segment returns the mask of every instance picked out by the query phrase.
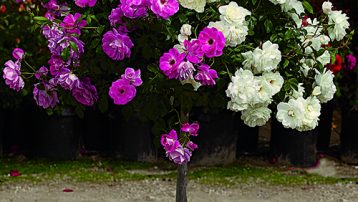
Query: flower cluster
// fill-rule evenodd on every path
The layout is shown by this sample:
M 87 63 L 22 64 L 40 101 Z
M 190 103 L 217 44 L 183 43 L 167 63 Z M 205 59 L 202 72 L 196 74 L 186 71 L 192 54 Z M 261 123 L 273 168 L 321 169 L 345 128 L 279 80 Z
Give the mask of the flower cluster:
M 121 0 L 117 8 L 113 8 L 108 18 L 113 29 L 105 33 L 102 39 L 102 47 L 104 51 L 111 59 L 116 60 L 122 60 L 125 58 L 129 58 L 131 54 L 131 49 L 134 45 L 128 35 L 128 30 L 124 21 L 124 17 L 131 19 L 141 18 L 147 16 L 147 10 L 148 8 L 159 17 L 166 19 L 175 14 L 179 9 L 179 5 L 177 0 Z
M 290 31 L 297 30 L 296 35 L 298 40 L 293 40 L 293 44 L 287 47 L 299 46 L 302 47 L 302 52 L 295 60 L 295 64 L 287 58 L 287 54 L 284 59 L 278 45 L 267 41 L 252 51 L 242 53 L 243 59 L 242 64 L 243 68 L 236 71 L 226 91 L 227 96 L 231 99 L 227 105 L 230 110 L 242 112 L 241 117 L 246 124 L 252 127 L 264 125 L 270 119 L 271 115 L 272 104 L 277 103 L 276 119 L 282 123 L 284 127 L 302 131 L 313 130 L 318 124 L 321 107 L 321 103 L 325 103 L 333 99 L 336 89 L 333 72 L 339 71 L 342 67 L 343 63 L 343 59 L 338 53 L 331 57 L 335 50 L 329 46 L 334 40 L 339 41 L 343 39 L 346 34 L 346 30 L 349 26 L 346 16 L 339 11 L 332 11 L 330 3 L 325 2 L 322 6 L 324 16 L 320 19 L 303 16 L 304 10 L 302 2 L 295 0 L 270 0 L 272 3 L 280 5 L 283 12 L 287 13 L 294 22 Z M 356 62 L 354 56 L 347 55 L 347 68 L 354 66 Z M 297 68 L 291 65 L 297 65 L 299 70 L 292 70 Z M 282 64 L 282 60 L 286 60 Z
M 231 77 L 232 81 L 229 85 L 226 91 L 227 96 L 231 99 L 228 104 L 228 109 L 238 112 L 238 111 L 242 111 L 242 115 L 241 117 L 245 124 L 249 125 L 251 127 L 264 125 L 270 119 L 271 110 L 267 107 L 272 101 L 273 96 L 281 90 L 284 80 L 280 73 L 276 71 L 281 60 L 281 53 L 277 44 L 273 44 L 269 41 L 266 41 L 262 46 L 262 48 L 257 48 L 253 51 L 249 51 L 242 54 L 245 60 L 243 62 L 243 68 L 236 71 L 235 76 Z
M 140 86 L 143 82 L 141 78 L 141 73 L 140 69 L 136 70 L 130 67 L 127 67 L 124 74 L 121 75 L 121 78 L 114 82 L 112 84 L 109 90 L 109 96 L 113 99 L 115 104 L 120 105 L 124 105 L 128 103 L 132 100 L 133 100 L 136 95 L 136 87 Z
M 15 48 L 12 53 L 13 57 L 17 60 L 15 62 L 11 60 L 9 60 L 5 63 L 5 67 L 3 70 L 3 77 L 5 80 L 6 85 L 7 85 L 12 89 L 16 91 L 19 91 L 24 88 L 25 84 L 24 80 L 21 76 L 21 70 L 20 72 L 21 66 L 21 61 L 24 56 L 25 52 L 21 49 L 19 48 Z
M 191 35 L 191 26 L 186 24 L 181 27 L 181 32 L 178 37 L 180 43 L 161 56 L 159 66 L 163 73 L 170 79 L 179 79 L 183 84 L 188 83 L 192 84 L 195 90 L 202 85 L 206 85 L 211 86 L 216 84 L 215 80 L 218 76 L 216 70 L 210 68 L 210 66 L 204 63 L 205 57 L 210 58 L 217 57 L 222 55 L 226 40 L 223 34 L 215 28 L 205 27 L 199 34 L 198 38 L 189 40 L 189 36 Z M 193 74 L 197 71 L 196 75 Z
M 175 163 L 180 165 L 184 163 L 188 163 L 190 160 L 193 151 L 198 148 L 198 145 L 190 141 L 190 136 L 198 136 L 199 124 L 197 123 L 188 124 L 190 123 L 184 123 L 181 127 L 181 136 L 178 140 L 178 135 L 175 129 L 171 130 L 168 134 L 163 134 L 161 138 L 161 144 L 164 148 L 166 152 L 167 157 L 172 161 Z
M 221 31 L 226 39 L 226 45 L 231 47 L 235 47 L 245 41 L 246 37 L 248 34 L 248 28 L 247 24 L 248 24 L 245 20 L 245 16 L 251 15 L 251 12 L 244 8 L 239 6 L 236 2 L 231 2 L 227 5 L 219 7 L 220 17 L 220 21 L 215 22 L 211 22 L 209 23 L 209 27 L 214 27 Z

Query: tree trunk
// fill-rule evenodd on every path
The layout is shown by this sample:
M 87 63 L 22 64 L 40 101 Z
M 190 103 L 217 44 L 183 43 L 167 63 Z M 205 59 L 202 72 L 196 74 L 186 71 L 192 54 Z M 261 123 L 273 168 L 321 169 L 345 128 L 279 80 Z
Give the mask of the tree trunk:
M 187 195 L 186 191 L 187 187 L 187 173 L 188 169 L 187 167 L 187 163 L 185 163 L 183 164 L 178 166 L 177 182 L 176 193 L 176 202 L 187 202 Z
M 187 202 L 187 192 L 186 194 L 187 186 L 187 177 L 188 167 L 187 163 L 185 163 L 183 164 L 178 166 L 177 180 L 176 193 L 176 202 Z M 181 122 L 184 123 L 185 123 L 189 121 L 189 113 L 185 113 L 182 109 L 180 114 Z

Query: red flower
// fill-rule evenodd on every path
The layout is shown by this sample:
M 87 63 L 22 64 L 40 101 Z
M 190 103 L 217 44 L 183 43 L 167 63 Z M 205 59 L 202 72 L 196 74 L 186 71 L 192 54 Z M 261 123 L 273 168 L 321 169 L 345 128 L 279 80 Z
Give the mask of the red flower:
M 62 190 L 64 191 L 62 192 L 73 192 L 73 190 L 68 188 L 66 188 Z
M 336 56 L 335 63 L 333 64 L 328 64 L 327 67 L 328 69 L 334 73 L 334 74 L 338 72 L 342 69 L 343 61 L 342 57 L 338 54 L 336 54 Z
M 303 17 L 302 22 L 302 27 L 305 27 L 309 25 L 308 21 L 307 20 L 309 17 L 307 15 Z
M 16 177 L 21 176 L 21 173 L 17 170 L 11 170 L 10 173 L 11 178 L 12 177 Z
M 5 13 L 6 11 L 6 6 L 5 5 L 1 5 L 0 8 L 0 13 Z

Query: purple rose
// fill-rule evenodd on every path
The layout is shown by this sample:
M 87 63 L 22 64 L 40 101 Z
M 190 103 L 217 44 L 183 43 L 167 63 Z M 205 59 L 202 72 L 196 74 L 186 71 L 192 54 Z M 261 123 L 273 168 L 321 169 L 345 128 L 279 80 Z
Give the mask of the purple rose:
M 87 106 L 91 106 L 98 100 L 98 96 L 97 91 L 95 86 L 90 83 L 90 78 L 87 77 L 81 80 L 76 80 L 72 90 L 72 96 L 80 103 Z
M 68 11 L 69 9 L 64 2 L 64 4 L 58 4 L 57 0 L 49 0 L 48 3 L 43 4 L 43 7 L 47 9 L 47 11 L 48 11 L 46 15 L 49 16 L 61 16 L 61 14 Z
M 192 154 L 190 150 L 186 148 L 184 148 L 180 145 L 172 151 L 168 152 L 166 152 L 169 159 L 173 161 L 175 163 L 180 165 L 184 163 L 186 163 L 190 161 L 190 156 L 191 158 Z
M 3 77 L 5 80 L 6 85 L 7 85 L 12 89 L 16 91 L 19 91 L 24 88 L 25 83 L 21 77 L 21 74 L 20 69 L 21 65 L 19 62 L 19 61 L 14 62 L 11 60 L 10 60 L 5 63 L 5 67 L 3 70 Z
M 202 50 L 201 49 L 201 45 L 199 40 L 196 39 L 189 42 L 188 40 L 186 40 L 184 42 L 184 46 L 187 52 L 187 57 L 186 55 L 187 60 L 195 64 L 202 62 L 204 54 Z
M 203 85 L 215 85 L 216 83 L 214 79 L 217 79 L 218 77 L 217 73 L 214 69 L 210 69 L 210 66 L 206 64 L 202 64 L 202 65 L 198 67 L 198 72 L 195 77 L 195 79 Z
M 44 108 L 45 109 L 50 108 L 48 107 L 54 108 L 59 101 L 55 85 L 53 80 L 52 78 L 49 82 L 49 83 L 44 82 L 40 83 L 34 85 L 33 93 L 34 97 L 33 97 L 36 102 L 37 105 Z
M 161 137 L 161 141 L 160 141 L 162 146 L 163 146 L 166 151 L 172 151 L 180 145 L 179 141 L 178 143 L 178 139 L 177 132 L 173 129 L 167 134 L 163 134 Z
M 224 47 L 225 47 L 226 40 L 222 32 L 221 32 L 215 28 L 211 28 L 205 27 L 199 34 L 198 39 L 201 45 L 201 49 L 206 57 L 210 58 L 220 56 L 222 55 Z
M 132 18 L 132 19 L 146 16 L 147 14 L 146 8 L 147 4 L 147 1 L 145 0 L 121 0 L 120 3 L 121 1 L 120 7 L 125 17 Z
M 70 36 L 66 36 L 58 40 L 54 41 L 55 45 L 54 43 L 53 49 L 50 49 L 51 53 L 55 55 L 61 55 L 62 52 L 67 48 L 69 48 L 70 52 L 70 58 L 69 60 L 73 59 L 77 61 L 84 52 L 84 42 L 77 38 L 78 37 Z M 72 46 L 71 43 L 75 45 L 75 47 Z
M 188 148 L 192 151 L 196 150 L 198 147 L 199 146 L 191 141 L 189 141 L 188 143 L 187 141 L 186 147 Z
M 348 54 L 346 57 L 345 69 L 349 71 L 353 70 L 356 66 L 356 61 L 357 63 L 356 57 L 352 54 Z
M 177 0 L 150 0 L 151 5 L 150 8 L 156 15 L 163 18 L 163 19 L 167 19 L 173 15 L 178 12 L 179 8 L 179 4 Z
M 196 136 L 198 135 L 199 125 L 200 124 L 196 123 L 197 122 L 191 124 L 187 123 L 182 124 L 181 129 L 182 133 L 183 132 L 189 133 L 192 136 Z
M 61 56 L 57 55 L 52 55 L 49 61 L 48 62 L 49 66 L 50 64 L 50 72 L 52 76 L 56 76 L 61 69 L 65 67 L 65 65 L 64 61 L 63 61 Z
M 94 7 L 97 1 L 98 0 L 75 0 L 75 4 L 80 7 L 83 8 L 87 6 L 90 7 Z
M 39 80 L 43 79 L 43 77 L 46 77 L 48 73 L 48 68 L 44 66 L 42 66 L 35 74 L 35 78 L 37 78 Z
M 113 99 L 115 104 L 120 105 L 124 105 L 133 100 L 136 95 L 136 88 L 132 85 L 131 85 L 129 81 L 125 79 L 118 79 L 117 81 L 113 82 L 109 90 L 109 96 Z
M 134 68 L 128 67 L 125 69 L 125 73 L 120 77 L 123 79 L 125 79 L 129 81 L 131 85 L 136 86 L 136 87 L 141 85 L 143 82 L 141 78 L 141 73 L 140 69 L 136 70 L 132 69 Z
M 193 79 L 193 75 L 194 71 L 196 71 L 192 63 L 188 61 L 183 61 L 179 64 L 178 68 L 179 76 L 179 80 L 183 81 L 189 79 Z
M 131 49 L 133 46 L 133 44 L 131 40 L 127 35 L 120 33 L 115 29 L 111 30 L 113 31 L 107 31 L 109 32 L 105 33 L 102 39 L 102 46 L 103 50 L 111 59 L 116 60 L 122 60 L 126 57 L 129 58 L 131 54 Z
M 80 29 L 86 26 L 87 24 L 86 20 L 81 20 L 81 14 L 77 13 L 74 14 L 76 15 L 69 14 L 66 16 L 60 24 L 61 28 L 62 26 L 66 32 L 70 34 L 75 34 L 80 35 L 81 33 Z
M 124 14 L 123 13 L 121 9 L 121 7 L 117 7 L 119 8 L 112 9 L 111 13 L 108 17 L 108 18 L 110 22 L 111 26 L 116 26 L 118 24 L 123 24 L 122 18 Z
M 17 60 L 22 60 L 25 53 L 21 48 L 15 48 L 12 53 L 13 57 Z
M 66 68 L 62 68 L 60 72 L 57 74 L 56 78 L 57 84 L 58 84 L 62 87 L 67 90 L 72 90 L 77 80 L 78 82 L 79 78 L 68 69 Z
M 181 53 L 175 48 L 173 48 L 169 50 L 169 52 L 163 54 L 160 59 L 160 64 L 159 66 L 160 68 L 163 72 L 169 79 L 178 78 L 179 74 L 178 69 L 179 64 L 181 64 L 185 57 L 185 53 Z
M 42 33 L 45 37 L 46 39 L 57 40 L 61 39 L 64 35 L 63 31 L 62 30 L 58 25 L 59 24 L 53 23 L 52 26 L 46 25 L 42 27 Z

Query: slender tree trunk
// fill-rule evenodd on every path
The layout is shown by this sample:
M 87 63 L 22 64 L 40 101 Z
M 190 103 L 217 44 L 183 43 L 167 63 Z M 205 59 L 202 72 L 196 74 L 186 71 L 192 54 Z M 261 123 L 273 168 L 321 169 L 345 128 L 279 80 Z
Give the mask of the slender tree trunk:
M 187 188 L 187 177 L 188 167 L 187 163 L 185 163 L 183 164 L 178 166 L 177 180 L 176 193 L 176 202 L 187 202 L 187 192 L 186 194 Z M 189 113 L 185 113 L 182 109 L 180 116 L 181 116 L 181 121 L 184 123 L 189 121 Z
M 183 164 L 178 166 L 177 182 L 176 193 L 176 202 L 187 202 L 187 192 L 186 194 L 187 186 L 187 173 L 188 169 L 187 167 L 187 163 L 185 163 Z

